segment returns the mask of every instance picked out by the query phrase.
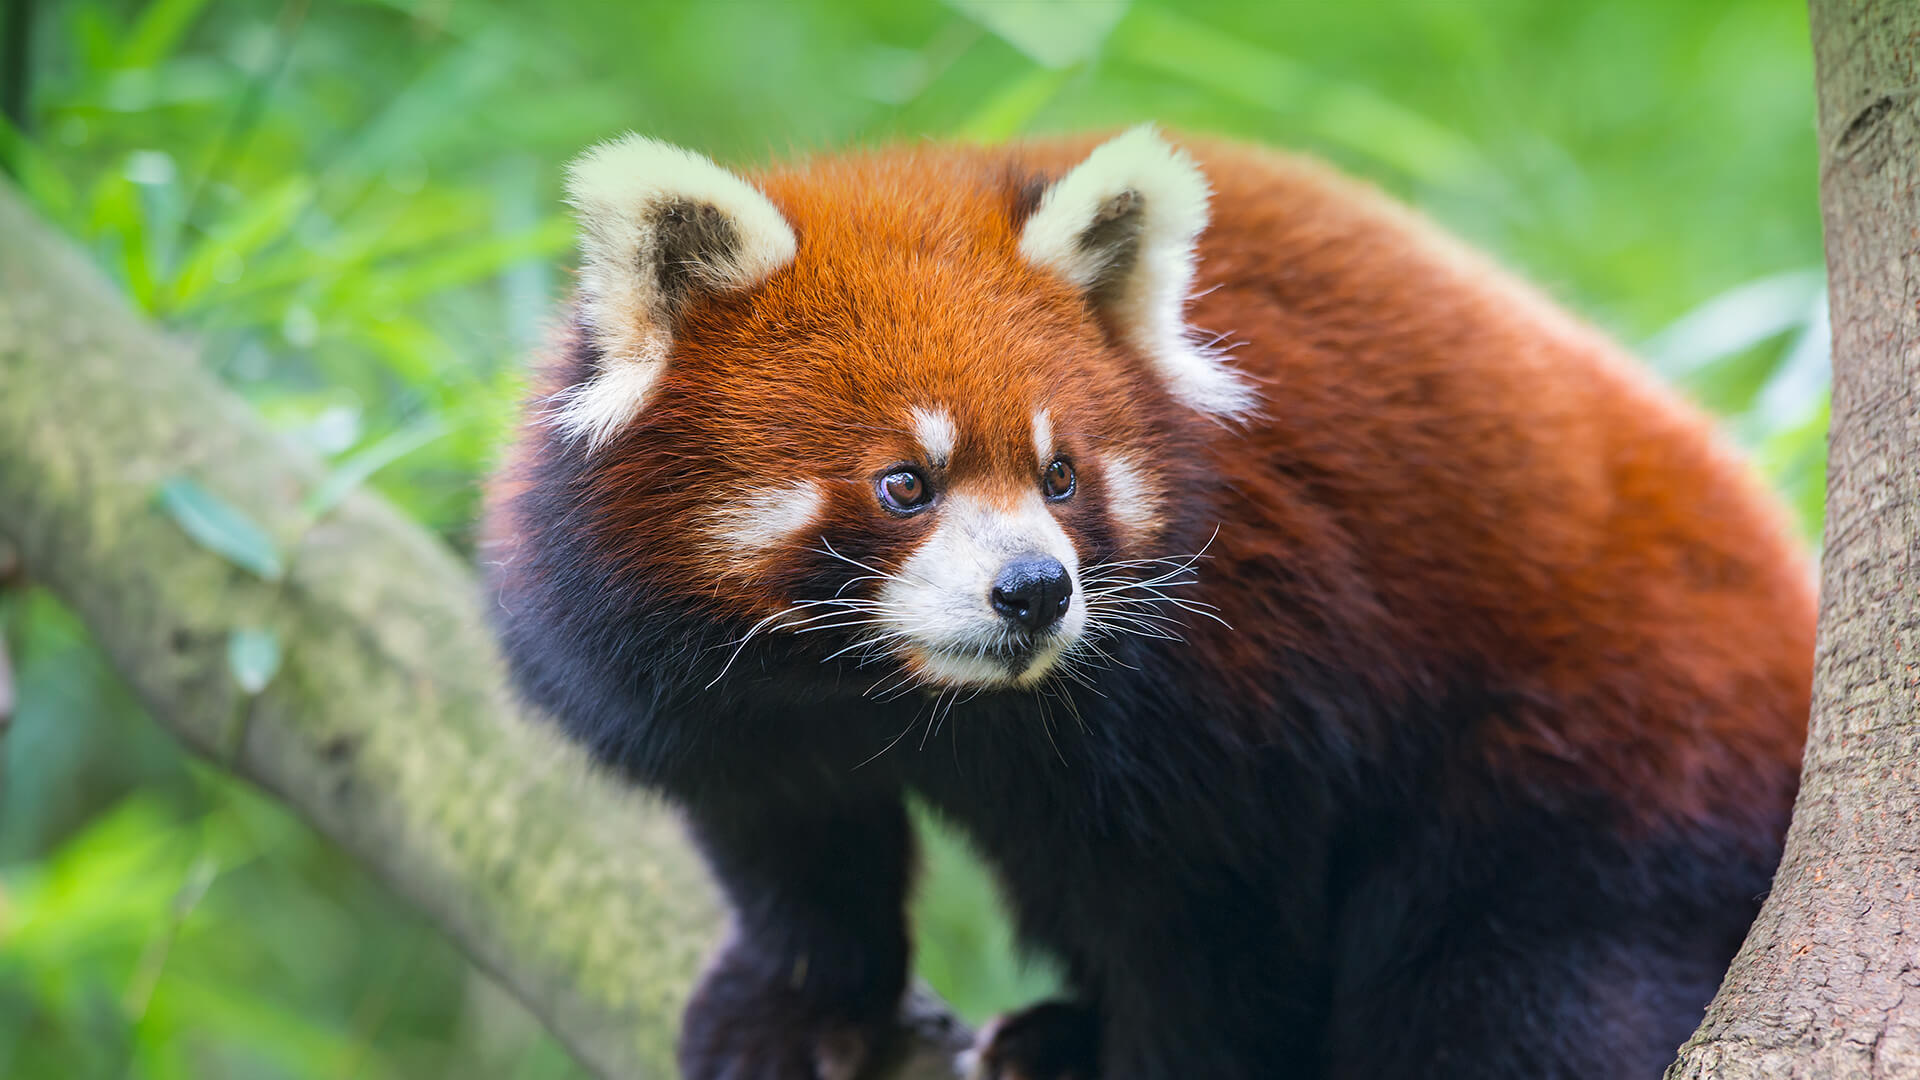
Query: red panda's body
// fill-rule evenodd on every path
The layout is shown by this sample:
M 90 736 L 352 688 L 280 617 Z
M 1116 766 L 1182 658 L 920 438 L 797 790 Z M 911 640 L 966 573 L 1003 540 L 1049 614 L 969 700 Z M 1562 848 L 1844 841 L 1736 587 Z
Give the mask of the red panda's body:
M 523 686 L 601 754 L 682 804 L 736 910 L 737 933 L 690 1007 L 681 1058 L 690 1077 L 812 1078 L 827 1047 L 861 1046 L 892 1011 L 910 952 L 900 908 L 912 856 L 899 800 L 912 790 L 968 830 L 1002 877 L 1024 941 L 1062 960 L 1076 1002 L 1009 1022 L 983 1060 L 1009 1078 L 1655 1077 L 1698 1018 L 1767 886 L 1791 806 L 1810 690 L 1813 581 L 1776 505 L 1700 418 L 1599 336 L 1391 203 L 1308 162 L 1226 144 L 1188 143 L 1213 197 L 1195 208 L 1194 162 L 1137 132 L 1097 150 L 1092 140 L 985 149 L 918 147 L 803 163 L 742 182 L 728 175 L 620 186 L 632 171 L 714 168 L 647 143 L 583 163 L 574 189 L 591 237 L 582 300 L 494 499 L 490 533 L 504 636 Z

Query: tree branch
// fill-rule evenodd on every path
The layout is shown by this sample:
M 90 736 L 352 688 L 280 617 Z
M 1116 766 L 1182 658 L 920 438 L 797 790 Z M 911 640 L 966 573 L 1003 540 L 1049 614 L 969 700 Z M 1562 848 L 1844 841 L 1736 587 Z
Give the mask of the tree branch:
M 134 315 L 74 248 L 31 214 L 13 189 L 0 184 L 0 533 L 15 543 L 27 568 L 76 610 L 154 716 L 189 745 L 277 795 L 407 897 L 543 1019 L 581 1061 L 605 1077 L 671 1076 L 675 1025 L 693 973 L 720 930 L 716 897 L 670 816 L 592 769 L 543 722 L 528 722 L 508 694 L 471 574 L 432 539 L 375 497 L 354 494 L 316 523 L 299 506 L 323 475 L 318 463 L 277 439 L 239 399 L 200 370 L 187 350 Z M 156 502 L 156 489 L 174 476 L 185 476 L 244 511 L 280 542 L 288 566 L 282 581 L 265 581 L 195 543 Z M 238 627 L 267 627 L 279 637 L 285 661 L 261 694 L 245 695 L 227 668 L 227 638 Z M 914 1043 L 913 1075 L 952 1077 L 952 1049 L 967 1033 L 923 1011 L 925 1037 Z
M 1804 1080 L 1845 1076 L 1872 1080 L 1920 1075 L 1920 905 L 1920 725 L 1920 589 L 1920 416 L 1911 393 L 1920 382 L 1920 102 L 1912 86 L 1920 52 L 1920 7 L 1911 0 L 1812 0 L 1811 15 L 1820 107 L 1822 202 L 1833 316 L 1834 370 L 1828 511 L 1813 713 L 1799 799 L 1774 887 L 1700 1028 L 1667 1074 L 1669 1080 Z

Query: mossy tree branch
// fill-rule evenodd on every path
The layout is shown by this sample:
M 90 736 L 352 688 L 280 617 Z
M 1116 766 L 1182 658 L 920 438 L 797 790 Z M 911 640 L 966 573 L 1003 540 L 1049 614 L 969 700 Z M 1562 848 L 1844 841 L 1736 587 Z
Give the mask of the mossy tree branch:
M 154 716 L 193 748 L 274 793 L 407 897 L 546 1022 L 585 1065 L 608 1077 L 670 1077 L 674 1034 L 686 990 L 720 928 L 716 897 L 669 815 L 588 768 L 576 751 L 519 710 L 506 689 L 472 574 L 434 540 L 375 497 L 356 493 L 315 521 L 300 506 L 323 476 L 319 463 L 274 436 L 244 403 L 199 369 L 189 351 L 136 316 L 81 256 L 0 183 L 0 545 L 12 541 L 29 573 L 72 605 Z M 182 476 L 241 510 L 278 541 L 285 576 L 266 581 L 193 541 L 155 499 L 163 482 Z M 245 694 L 228 668 L 227 641 L 238 628 L 265 628 L 281 642 L 283 662 L 261 693 Z M 921 1040 L 912 1073 L 950 1076 L 951 1046 Z

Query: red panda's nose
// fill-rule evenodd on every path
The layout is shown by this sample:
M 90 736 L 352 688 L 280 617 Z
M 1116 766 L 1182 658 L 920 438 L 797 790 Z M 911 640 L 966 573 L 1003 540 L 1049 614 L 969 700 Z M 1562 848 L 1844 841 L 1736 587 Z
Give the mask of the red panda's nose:
M 991 601 L 995 609 L 1010 621 L 1030 632 L 1037 633 L 1057 622 L 1067 611 L 1072 592 L 1072 578 L 1060 561 L 1049 555 L 1019 555 L 1002 568 L 991 592 Z

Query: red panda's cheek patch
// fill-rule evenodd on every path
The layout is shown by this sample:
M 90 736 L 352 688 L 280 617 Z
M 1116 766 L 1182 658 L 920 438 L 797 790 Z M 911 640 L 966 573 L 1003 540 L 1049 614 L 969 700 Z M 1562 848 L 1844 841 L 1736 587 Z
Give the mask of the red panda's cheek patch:
M 1105 457 L 1101 463 L 1107 512 L 1118 533 L 1130 547 L 1148 544 L 1164 525 L 1165 494 L 1159 479 L 1144 461 L 1132 454 L 1116 453 Z
M 1031 427 L 1032 437 L 1037 459 L 1043 469 L 1051 462 L 1055 455 L 1055 440 L 1050 411 L 1044 408 L 1038 410 L 1033 414 Z
M 708 548 L 718 560 L 721 573 L 750 571 L 807 534 L 808 528 L 819 523 L 826 499 L 818 483 L 804 480 L 749 490 L 726 501 L 709 512 L 703 525 Z

